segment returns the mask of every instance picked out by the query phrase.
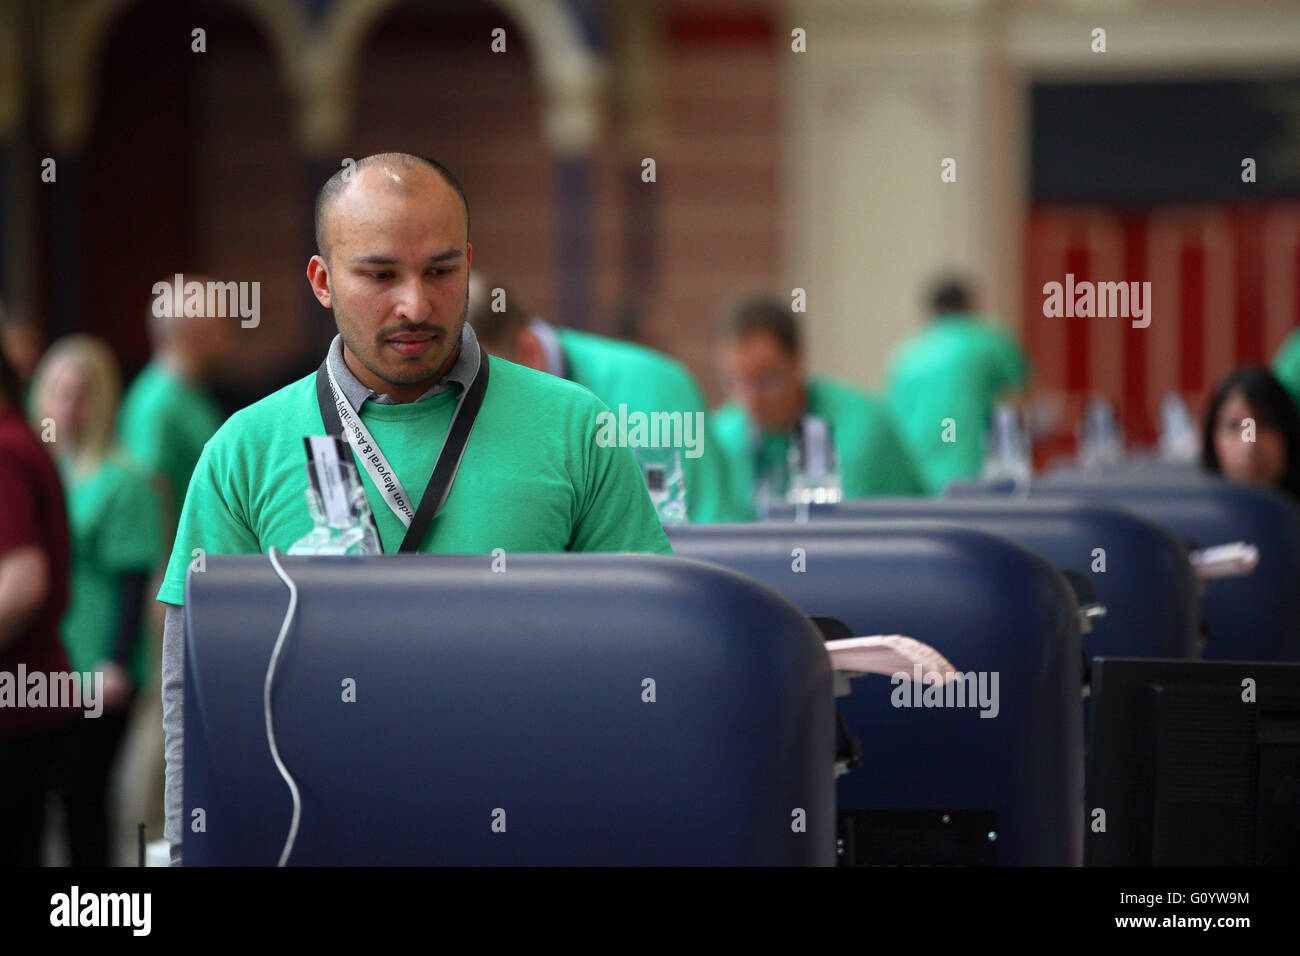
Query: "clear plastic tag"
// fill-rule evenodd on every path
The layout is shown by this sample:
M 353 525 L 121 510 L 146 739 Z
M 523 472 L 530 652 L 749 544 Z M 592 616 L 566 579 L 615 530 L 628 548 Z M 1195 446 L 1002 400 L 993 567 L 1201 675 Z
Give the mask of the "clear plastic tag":
M 662 524 L 679 524 L 688 522 L 687 501 L 687 490 L 680 449 L 658 449 L 638 447 L 634 450 L 641 466 L 646 485 Z
M 352 554 L 380 554 L 382 550 L 368 498 L 348 446 L 339 436 L 309 436 L 304 438 L 308 458 L 307 469 L 309 481 L 306 493 L 308 511 L 312 518 L 314 528 L 288 549 L 289 554 L 333 555 Z
M 822 416 L 808 415 L 803 418 L 792 437 L 787 460 L 789 477 L 786 496 L 788 502 L 798 505 L 819 504 L 833 504 L 842 500 L 842 485 L 837 451 L 834 444 L 830 422 Z

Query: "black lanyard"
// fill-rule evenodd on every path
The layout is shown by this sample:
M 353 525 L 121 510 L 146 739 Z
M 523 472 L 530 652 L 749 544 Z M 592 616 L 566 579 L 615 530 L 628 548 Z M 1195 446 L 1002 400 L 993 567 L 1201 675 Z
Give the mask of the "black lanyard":
M 461 396 L 447 435 L 427 486 L 399 549 L 403 553 L 413 553 L 417 551 L 433 518 L 439 513 L 450 491 L 487 389 L 489 374 L 489 364 L 487 352 L 480 348 L 479 365 L 473 380 Z M 338 414 L 329 380 L 328 355 L 316 373 L 316 390 L 322 418 L 327 434 L 343 436 L 343 426 Z

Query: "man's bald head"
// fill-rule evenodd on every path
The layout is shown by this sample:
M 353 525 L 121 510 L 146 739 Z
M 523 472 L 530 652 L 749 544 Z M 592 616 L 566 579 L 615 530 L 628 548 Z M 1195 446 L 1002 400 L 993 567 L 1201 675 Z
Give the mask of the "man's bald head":
M 469 210 L 467 197 L 457 177 L 445 166 L 436 160 L 407 153 L 393 152 L 370 155 L 337 170 L 324 184 L 317 195 L 314 217 L 315 238 L 319 254 L 329 262 L 329 249 L 328 220 L 333 206 L 366 169 L 377 167 L 392 174 L 386 178 L 388 187 L 400 193 L 411 189 L 411 172 L 427 171 L 436 175 L 457 193 L 465 210 L 466 237 L 469 231 Z

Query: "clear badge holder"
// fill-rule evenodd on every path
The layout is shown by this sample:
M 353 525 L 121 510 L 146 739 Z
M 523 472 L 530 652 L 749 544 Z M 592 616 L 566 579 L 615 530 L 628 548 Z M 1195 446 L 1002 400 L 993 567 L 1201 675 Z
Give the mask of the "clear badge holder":
M 1119 464 L 1124 455 L 1124 439 L 1114 408 L 1108 401 L 1095 399 L 1088 403 L 1082 425 L 1082 438 L 1078 457 L 1081 465 L 1088 470 L 1099 470 L 1113 468 Z
M 346 443 L 337 436 L 310 436 L 303 439 L 307 448 L 309 484 L 306 491 L 307 507 L 313 521 L 313 530 L 289 547 L 288 553 L 294 555 L 362 555 L 383 553 L 365 489 Z
M 680 449 L 660 449 L 634 448 L 641 467 L 648 491 L 662 525 L 681 524 L 688 522 L 686 481 L 682 465 Z
M 785 500 L 803 509 L 812 504 L 820 505 L 837 503 L 843 499 L 842 484 L 837 453 L 832 439 L 830 422 L 819 416 L 809 415 L 804 418 L 796 429 L 787 454 L 789 479 Z M 796 517 L 802 517 L 802 511 Z
M 764 521 L 768 520 L 773 501 L 777 500 L 772 489 L 773 483 L 771 477 L 765 476 L 756 480 L 753 498 L 753 505 L 757 521 Z
M 773 507 L 781 506 L 785 501 L 785 492 L 789 485 L 788 460 L 773 461 L 766 470 L 756 472 L 752 501 L 757 521 L 767 521 Z
M 1176 393 L 1171 392 L 1164 395 L 1160 404 L 1160 422 L 1159 448 L 1161 460 L 1176 463 L 1195 463 L 1199 458 L 1201 439 L 1185 401 Z
M 995 409 L 989 436 L 987 453 L 981 472 L 982 479 L 987 481 L 1011 479 L 1018 489 L 1027 487 L 1032 475 L 1032 465 L 1025 425 L 1022 416 L 1014 406 L 1000 403 Z

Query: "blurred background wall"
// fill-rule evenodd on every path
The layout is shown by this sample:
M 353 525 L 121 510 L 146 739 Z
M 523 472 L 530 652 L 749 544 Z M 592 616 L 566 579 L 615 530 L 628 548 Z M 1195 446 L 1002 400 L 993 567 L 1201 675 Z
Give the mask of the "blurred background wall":
M 1044 448 L 1068 448 L 1079 403 L 1093 394 L 1115 400 L 1132 439 L 1150 440 L 1159 395 L 1176 389 L 1195 406 L 1228 366 L 1269 357 L 1300 317 L 1300 10 L 1296 2 L 1054 2 L 1046 0 L 377 0 L 7 0 L 0 12 L 0 296 L 45 326 L 48 337 L 83 329 L 107 338 L 130 375 L 148 356 L 143 317 L 153 281 L 177 271 L 261 283 L 262 317 L 222 395 L 235 408 L 313 369 L 334 327 L 305 285 L 314 190 L 344 159 L 390 148 L 435 155 L 459 173 L 471 198 L 475 263 L 513 285 L 539 316 L 648 343 L 684 359 L 718 399 L 708 328 L 722 303 L 747 288 L 805 289 L 812 367 L 877 389 L 889 349 L 922 324 L 924 287 L 939 269 L 960 268 L 976 279 L 986 310 L 1023 337 L 1035 366 L 1034 396 L 1051 413 Z M 1044 318 L 1041 286 L 1070 272 L 1080 279 L 1153 281 L 1153 322 L 1144 330 L 1120 320 Z M 1242 158 L 1257 160 L 1256 182 L 1242 183 Z M 56 181 L 42 182 L 43 160 L 55 160 Z M 943 160 L 954 159 L 955 182 L 940 179 Z M 505 51 L 492 51 L 495 28 L 505 29 Z M 644 160 L 655 160 L 655 182 L 643 181 Z

